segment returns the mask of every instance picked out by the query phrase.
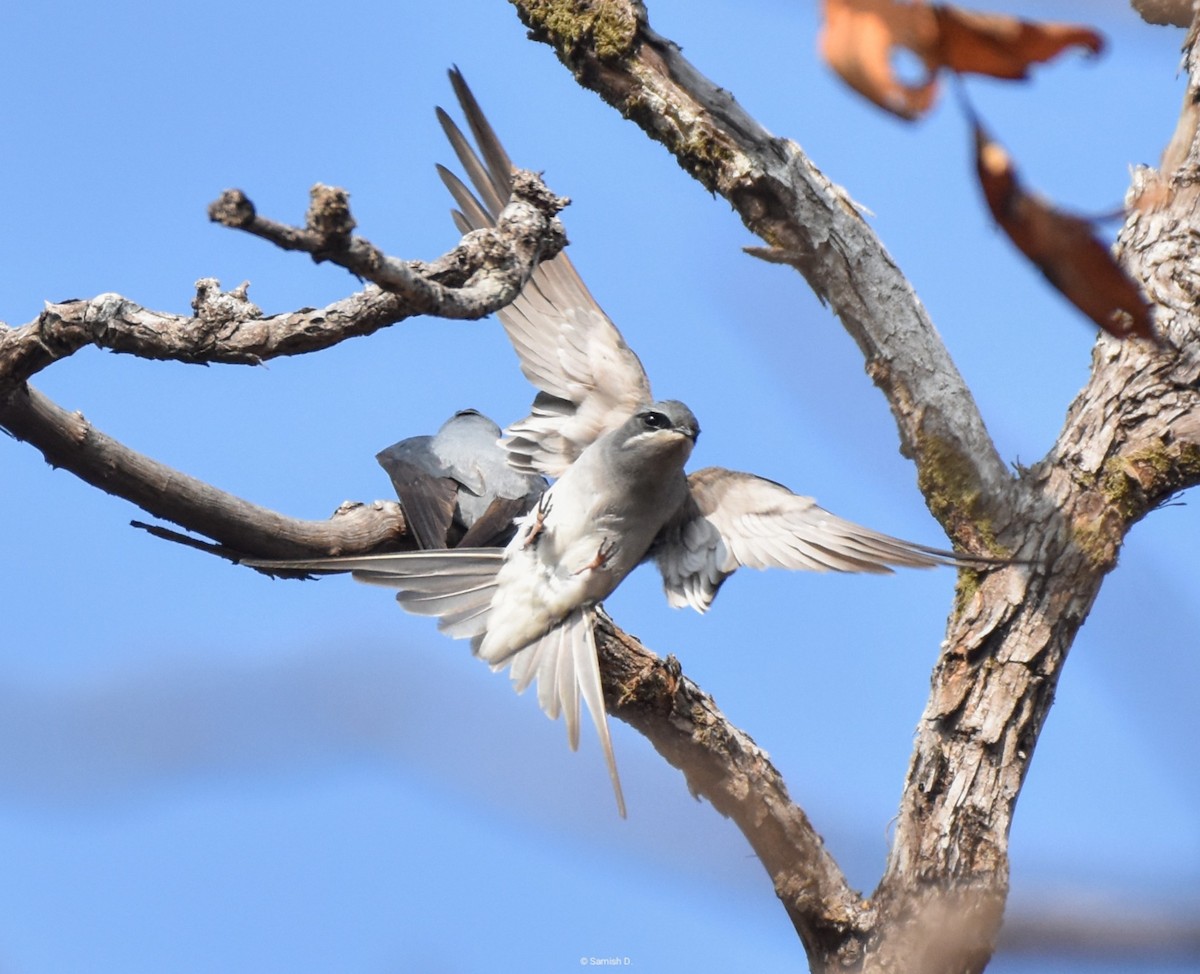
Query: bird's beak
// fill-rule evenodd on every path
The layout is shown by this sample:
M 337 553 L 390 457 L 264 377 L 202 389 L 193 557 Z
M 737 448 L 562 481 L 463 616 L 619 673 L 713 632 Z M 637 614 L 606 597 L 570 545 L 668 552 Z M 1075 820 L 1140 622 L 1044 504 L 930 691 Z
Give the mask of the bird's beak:
M 694 446 L 698 438 L 700 431 L 698 427 L 688 426 L 675 427 L 673 431 L 689 439 Z

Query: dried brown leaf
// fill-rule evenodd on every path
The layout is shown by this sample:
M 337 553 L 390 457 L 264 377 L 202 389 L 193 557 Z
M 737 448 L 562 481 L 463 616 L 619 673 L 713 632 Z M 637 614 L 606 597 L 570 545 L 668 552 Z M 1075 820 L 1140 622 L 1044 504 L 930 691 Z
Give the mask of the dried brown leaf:
M 915 119 L 930 108 L 936 93 L 936 83 L 932 75 L 919 84 L 904 84 L 895 76 L 891 62 L 892 48 L 899 46 L 916 51 L 936 46 L 938 26 L 932 10 L 924 5 L 899 4 L 892 0 L 825 0 L 823 26 L 819 41 L 820 51 L 826 61 L 854 90 L 881 107 L 905 119 Z
M 1025 78 L 1031 64 L 1051 59 L 1070 47 L 1082 47 L 1096 54 L 1104 45 L 1100 34 L 1083 26 L 1025 21 L 1010 16 L 970 12 L 957 7 L 896 0 L 825 0 L 823 26 L 819 42 L 823 58 L 851 87 L 882 108 L 911 121 L 930 109 L 937 92 L 936 73 L 943 68 L 1009 79 Z M 928 72 L 926 78 L 910 85 L 902 82 L 893 71 L 892 52 L 896 47 L 909 49 L 920 58 Z
M 932 71 L 937 66 L 960 72 L 981 74 L 1004 79 L 1019 79 L 1027 77 L 1029 66 L 1052 59 L 1071 47 L 1082 47 L 1095 56 L 1103 50 L 1104 40 L 1098 32 L 1080 25 L 1034 22 L 1003 15 L 979 13 L 947 5 L 934 7 L 938 28 L 938 47 L 930 55 L 920 51 Z
M 994 218 L 1022 253 L 1029 258 L 1056 288 L 1102 329 L 1121 339 L 1137 336 L 1160 345 L 1160 340 L 1153 327 L 1152 309 L 1137 283 L 1116 263 L 1109 248 L 1096 238 L 1091 222 L 1062 212 L 1022 188 L 1009 154 L 976 123 L 975 134 L 977 171 L 983 192 Z

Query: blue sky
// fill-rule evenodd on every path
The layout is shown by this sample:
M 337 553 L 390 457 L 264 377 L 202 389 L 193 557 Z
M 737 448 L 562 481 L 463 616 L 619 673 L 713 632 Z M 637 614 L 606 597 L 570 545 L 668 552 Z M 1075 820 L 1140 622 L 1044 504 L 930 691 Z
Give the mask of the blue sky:
M 28 445 L 0 440 L 5 555 L 0 562 L 0 969 L 25 974 L 74 971 L 567 971 L 589 957 L 620 956 L 642 971 L 802 970 L 801 948 L 747 844 L 624 724 L 612 729 L 631 817 L 618 820 L 594 737 L 571 755 L 563 731 L 425 620 L 404 616 L 385 593 L 344 580 L 276 583 L 129 528 L 137 510 L 49 468 Z M 348 274 L 207 223 L 204 206 L 226 187 L 242 187 L 266 216 L 299 223 L 315 181 L 347 187 L 362 234 L 402 258 L 434 258 L 457 240 L 433 163 L 452 161 L 432 111 L 453 101 L 444 70 L 460 65 L 513 156 L 574 202 L 564 214 L 574 262 L 645 364 L 658 395 L 686 400 L 705 428 L 693 462 L 751 470 L 810 494 L 836 513 L 913 540 L 943 544 L 855 347 L 794 273 L 742 255 L 756 241 L 659 148 L 575 83 L 500 0 L 431 4 L 210 4 L 177 9 L 117 1 L 103 5 L 49 2 L 1 14 L 6 219 L 0 233 L 0 320 L 21 325 L 49 301 L 114 291 L 152 308 L 185 313 L 198 277 L 241 283 L 267 312 L 322 305 L 355 289 Z M 976 395 L 1004 459 L 1029 463 L 1046 452 L 1088 370 L 1092 328 L 1019 260 L 990 224 L 970 175 L 967 128 L 949 98 L 922 124 L 905 127 L 855 98 L 815 60 L 815 3 L 651 0 L 651 23 L 776 134 L 792 138 L 859 201 L 925 303 Z M 1184 502 L 1138 524 L 1073 650 L 1012 828 L 1013 910 L 1120 904 L 1194 914 L 1200 903 L 1200 758 L 1196 509 Z M 652 570 L 639 570 L 607 605 L 619 623 L 683 667 L 768 751 L 857 887 L 874 887 L 955 580 L 948 570 L 869 578 L 740 572 L 706 617 L 667 608 Z M 125 443 L 229 491 L 297 517 L 324 517 L 345 499 L 388 498 L 391 486 L 372 455 L 398 438 L 432 431 L 455 409 L 473 405 L 505 424 L 525 414 L 532 395 L 496 322 L 412 321 L 324 353 L 254 368 L 195 368 L 85 350 L 37 377 L 38 388 Z M 1120 202 L 1132 164 L 1156 162 L 1179 109 L 1178 32 L 1142 26 L 1118 3 L 993 3 L 992 8 L 1098 23 L 1113 43 L 1102 60 L 1063 59 L 1023 86 L 971 82 L 972 97 L 1032 186 L 1078 212 L 1105 212 Z M 994 971 L 1062 970 L 1061 964 L 1000 959 Z

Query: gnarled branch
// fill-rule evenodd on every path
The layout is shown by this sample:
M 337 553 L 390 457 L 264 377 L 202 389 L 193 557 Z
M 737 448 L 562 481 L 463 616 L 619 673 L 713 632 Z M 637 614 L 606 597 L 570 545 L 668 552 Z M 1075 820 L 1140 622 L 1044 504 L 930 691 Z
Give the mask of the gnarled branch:
M 86 482 L 110 494 L 124 498 L 150 514 L 216 540 L 224 549 L 266 557 L 294 557 L 300 555 L 358 553 L 407 547 L 407 525 L 399 503 L 389 502 L 344 507 L 329 521 L 315 521 L 290 518 L 227 493 L 136 452 L 94 428 L 82 415 L 64 410 L 33 388 L 23 387 L 0 404 L 0 424 L 15 436 L 38 448 L 52 466 L 65 468 Z
M 567 202 L 551 194 L 536 174 L 519 172 L 511 198 L 495 228 L 466 235 L 457 247 L 431 264 L 393 259 L 350 233 L 354 225 L 343 191 L 317 186 L 304 230 L 259 218 L 241 191 L 228 191 L 209 208 L 212 219 L 252 232 L 288 249 L 304 250 L 318 259 L 333 260 L 363 276 L 373 276 L 377 284 L 326 307 L 267 317 L 247 299 L 247 284 L 223 293 L 214 279 L 199 280 L 191 317 L 149 310 L 115 294 L 48 305 L 35 321 L 18 328 L 0 328 L 0 427 L 37 447 L 52 465 L 67 469 L 89 484 L 133 502 L 147 512 L 210 537 L 226 548 L 265 557 L 360 553 L 402 547 L 408 526 L 395 502 L 353 507 L 327 523 L 294 519 L 246 502 L 131 450 L 25 384 L 30 376 L 88 344 L 153 359 L 203 363 L 257 364 L 274 357 L 323 349 L 355 335 L 365 335 L 415 314 L 443 314 L 447 317 L 481 317 L 512 301 L 539 261 L 556 255 L 566 241 L 556 214 Z
M 247 284 L 223 295 L 212 278 L 199 281 L 191 317 L 150 310 L 115 294 L 49 305 L 34 321 L 18 328 L 0 328 L 0 402 L 38 371 L 88 345 L 154 359 L 201 363 L 257 364 L 275 357 L 316 351 L 421 314 L 453 318 L 481 318 L 512 301 L 538 262 L 556 255 L 566 241 L 556 214 L 568 201 L 549 192 L 536 174 L 522 172 L 515 182 L 513 195 L 494 229 L 467 234 L 456 248 L 430 264 L 387 257 L 367 242 L 348 234 L 354 222 L 343 205 L 341 231 L 331 231 L 330 196 L 345 202 L 345 192 L 320 186 L 314 193 L 326 202 L 310 209 L 307 229 L 290 228 L 258 217 L 248 199 L 238 191 L 229 191 L 209 209 L 213 219 L 264 237 L 285 248 L 307 251 L 316 259 L 334 261 L 377 284 L 319 310 L 309 309 L 267 317 L 245 297 Z
M 706 797 L 719 812 L 737 823 L 769 873 L 795 927 L 806 944 L 828 952 L 824 960 L 860 957 L 870 928 L 870 906 L 851 887 L 803 810 L 792 802 L 780 774 L 750 736 L 729 723 L 710 696 L 685 677 L 674 657 L 660 660 L 601 614 L 596 634 L 607 703 L 611 713 L 641 732 L 670 764 L 683 772 L 691 794 Z

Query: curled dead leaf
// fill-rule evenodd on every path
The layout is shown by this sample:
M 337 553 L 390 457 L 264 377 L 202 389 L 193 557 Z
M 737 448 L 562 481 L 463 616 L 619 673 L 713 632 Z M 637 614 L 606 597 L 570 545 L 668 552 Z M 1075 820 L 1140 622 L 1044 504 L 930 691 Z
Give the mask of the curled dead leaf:
M 1096 56 L 1103 50 L 1104 40 L 1095 30 L 1079 25 L 1033 22 L 1002 15 L 978 13 L 947 5 L 934 7 L 937 20 L 939 45 L 937 56 L 940 66 L 962 73 L 976 73 L 998 78 L 1014 80 L 1026 78 L 1031 65 L 1051 60 L 1070 47 L 1079 47 Z
M 1154 329 L 1152 309 L 1137 283 L 1117 264 L 1109 248 L 1096 238 L 1091 222 L 1060 211 L 1022 188 L 1008 152 L 975 122 L 974 129 L 977 172 L 986 201 L 996 221 L 1022 253 L 1036 265 L 1046 278 L 1066 297 L 1101 328 L 1120 339 L 1138 336 L 1159 345 L 1161 341 Z
M 911 121 L 929 110 L 937 93 L 936 73 L 943 68 L 963 73 L 978 73 L 1006 79 L 1025 78 L 1031 64 L 1048 61 L 1070 47 L 1081 47 L 1095 54 L 1103 48 L 1103 38 L 1096 32 L 1084 26 L 1026 21 L 1006 15 L 978 13 L 951 6 L 892 0 L 824 0 L 824 20 L 819 43 L 822 56 L 847 84 L 880 107 Z M 924 79 L 908 85 L 897 78 L 892 65 L 893 48 L 905 48 L 918 56 L 928 72 Z
M 892 49 L 897 46 L 916 51 L 936 47 L 937 23 L 932 10 L 923 4 L 898 4 L 892 0 L 825 0 L 823 24 L 819 44 L 822 57 L 854 90 L 881 107 L 905 119 L 914 119 L 929 109 L 936 95 L 936 83 L 932 76 L 917 84 L 904 84 L 896 77 L 891 64 Z

